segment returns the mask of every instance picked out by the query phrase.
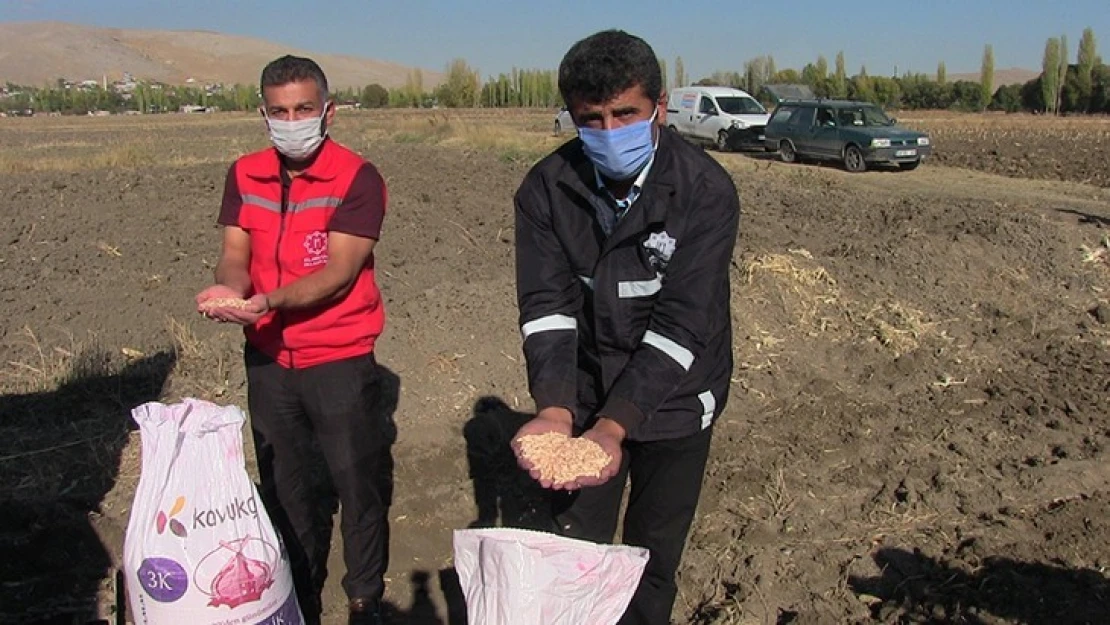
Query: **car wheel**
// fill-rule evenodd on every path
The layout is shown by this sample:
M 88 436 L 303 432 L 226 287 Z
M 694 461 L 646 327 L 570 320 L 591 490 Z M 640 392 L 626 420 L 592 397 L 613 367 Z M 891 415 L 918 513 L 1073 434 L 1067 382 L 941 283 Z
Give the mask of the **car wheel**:
M 718 150 L 723 152 L 728 151 L 728 133 L 723 130 L 718 133 L 717 137 L 716 146 Z
M 899 167 L 904 171 L 911 171 L 915 169 L 919 166 L 921 162 L 919 159 L 915 161 L 899 163 Z
M 848 145 L 844 151 L 844 166 L 850 172 L 857 173 L 866 171 L 867 167 L 866 161 L 860 148 L 854 145 Z
M 797 162 L 797 155 L 793 146 L 788 140 L 782 140 L 779 145 L 779 154 L 782 161 L 786 163 L 792 163 Z

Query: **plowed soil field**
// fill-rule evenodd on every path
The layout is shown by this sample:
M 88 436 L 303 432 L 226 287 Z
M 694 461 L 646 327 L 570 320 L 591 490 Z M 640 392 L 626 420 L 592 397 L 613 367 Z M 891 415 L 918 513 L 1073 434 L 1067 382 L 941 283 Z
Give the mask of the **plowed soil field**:
M 732 270 L 736 370 L 727 412 L 716 428 L 702 501 L 680 573 L 676 624 L 835 623 L 1106 623 L 1110 616 L 1110 188 L 1107 121 L 932 115 L 905 121 L 933 131 L 936 157 L 915 171 L 850 174 L 833 166 L 785 165 L 763 155 L 714 154 L 736 179 L 744 212 Z M 127 419 L 135 404 L 193 396 L 246 407 L 241 334 L 196 315 L 192 296 L 209 283 L 221 240 L 215 220 L 225 172 L 233 157 L 266 144 L 257 116 L 0 119 L 0 565 L 0 623 L 117 623 L 123 538 L 139 473 L 139 436 Z M 389 184 L 391 202 L 376 260 L 389 318 L 378 352 L 396 399 L 395 493 L 391 514 L 393 541 L 387 597 L 399 623 L 456 625 L 467 622 L 451 559 L 451 530 L 482 525 L 543 526 L 541 493 L 514 468 L 507 441 L 529 410 L 514 298 L 511 197 L 532 161 L 568 138 L 550 136 L 553 113 L 340 112 L 333 135 L 377 164 Z M 328 623 L 346 622 L 337 544 L 326 591 Z

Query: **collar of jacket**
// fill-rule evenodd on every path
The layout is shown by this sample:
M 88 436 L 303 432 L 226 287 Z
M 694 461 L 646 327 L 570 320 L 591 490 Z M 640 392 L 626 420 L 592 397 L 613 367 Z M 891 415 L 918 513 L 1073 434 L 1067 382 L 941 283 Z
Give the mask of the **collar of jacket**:
M 301 172 L 299 176 L 308 179 L 323 181 L 332 180 L 337 176 L 334 165 L 336 145 L 330 137 L 325 137 L 318 152 L 307 169 Z M 247 175 L 258 180 L 280 180 L 282 163 L 279 154 L 275 148 L 271 147 L 264 151 L 266 160 L 265 170 L 249 171 Z
M 604 251 L 611 249 L 628 238 L 647 231 L 652 224 L 665 222 L 668 203 L 666 199 L 675 193 L 674 177 L 676 173 L 673 147 L 674 141 L 685 141 L 667 127 L 660 127 L 659 138 L 653 162 L 639 197 L 626 214 L 617 222 L 614 230 L 605 242 Z M 568 165 L 575 173 L 571 182 L 571 187 L 585 198 L 592 197 L 602 199 L 604 191 L 598 188 L 594 164 L 585 156 L 580 139 L 576 141 L 568 157 Z

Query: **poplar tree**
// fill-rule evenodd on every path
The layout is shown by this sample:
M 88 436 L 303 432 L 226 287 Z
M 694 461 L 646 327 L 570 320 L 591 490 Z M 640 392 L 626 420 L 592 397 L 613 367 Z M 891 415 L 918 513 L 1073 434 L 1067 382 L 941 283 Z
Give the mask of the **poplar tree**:
M 982 95 L 981 103 L 984 110 L 987 108 L 992 100 L 993 96 L 994 70 L 994 60 L 993 45 L 987 44 L 984 50 L 982 61 L 980 77 L 980 83 Z
M 1055 38 L 1049 38 L 1046 42 L 1042 63 L 1041 90 L 1046 112 L 1054 114 L 1057 110 L 1058 80 L 1058 70 L 1060 63 L 1060 41 Z

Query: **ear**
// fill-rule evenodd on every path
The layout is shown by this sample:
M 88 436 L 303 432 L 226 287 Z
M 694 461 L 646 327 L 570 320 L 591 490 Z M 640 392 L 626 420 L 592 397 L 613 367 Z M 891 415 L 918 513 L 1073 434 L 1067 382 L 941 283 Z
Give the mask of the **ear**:
M 656 103 L 657 113 L 656 121 L 657 125 L 665 127 L 667 124 L 667 110 L 668 94 L 665 88 L 661 93 L 659 98 Z
M 329 98 L 325 103 L 326 108 L 327 107 L 325 115 L 325 121 L 326 127 L 331 127 L 336 111 L 336 106 L 334 100 Z

